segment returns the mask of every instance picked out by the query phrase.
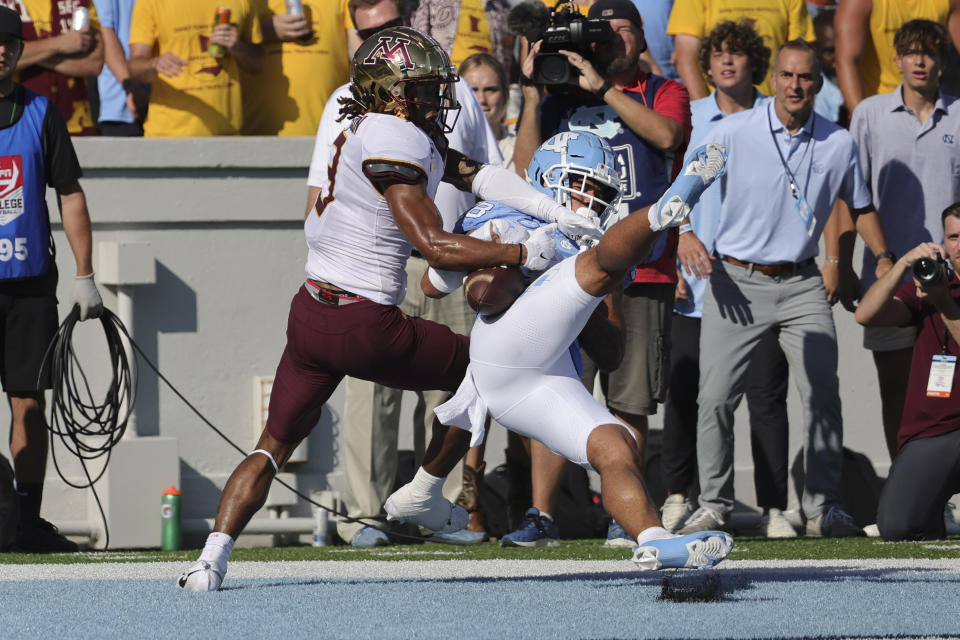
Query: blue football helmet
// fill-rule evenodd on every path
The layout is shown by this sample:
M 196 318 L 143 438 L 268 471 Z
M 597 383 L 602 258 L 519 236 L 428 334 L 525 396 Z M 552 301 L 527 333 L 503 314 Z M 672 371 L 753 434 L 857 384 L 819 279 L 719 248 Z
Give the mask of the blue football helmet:
M 601 228 L 605 230 L 619 219 L 618 210 L 622 194 L 619 174 L 615 169 L 615 159 L 611 148 L 606 140 L 592 133 L 567 131 L 555 135 L 542 144 L 535 152 L 527 169 L 527 180 L 537 189 L 568 208 L 576 210 L 583 206 L 573 202 L 570 195 L 575 194 L 588 202 L 587 206 L 600 218 Z M 594 191 L 592 195 L 585 193 L 588 179 L 592 184 Z

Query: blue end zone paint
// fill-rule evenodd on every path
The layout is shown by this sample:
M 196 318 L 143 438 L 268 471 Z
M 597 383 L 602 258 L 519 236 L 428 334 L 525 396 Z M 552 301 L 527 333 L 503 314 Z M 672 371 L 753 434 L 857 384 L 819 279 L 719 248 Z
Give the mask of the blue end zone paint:
M 174 589 L 173 580 L 42 580 L 0 582 L 0 636 L 7 638 L 64 637 L 76 638 L 243 637 L 274 638 L 546 638 L 553 637 L 758 638 L 960 636 L 957 596 L 960 592 L 960 574 L 947 570 L 855 569 L 829 566 L 814 568 L 763 569 L 638 574 L 578 573 L 537 578 L 357 579 L 230 579 L 221 593 L 189 593 Z M 714 602 L 679 602 L 661 597 L 665 594 L 702 593 L 714 588 Z

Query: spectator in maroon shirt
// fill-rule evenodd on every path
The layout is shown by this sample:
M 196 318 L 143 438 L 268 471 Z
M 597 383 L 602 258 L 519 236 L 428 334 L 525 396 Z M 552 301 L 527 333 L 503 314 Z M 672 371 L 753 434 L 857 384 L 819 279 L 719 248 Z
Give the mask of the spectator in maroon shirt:
M 956 527 L 948 499 L 960 490 L 960 388 L 957 384 L 957 359 L 960 354 L 960 278 L 955 274 L 960 268 L 960 205 L 958 201 L 942 212 L 944 246 L 928 242 L 922 243 L 906 254 L 868 290 L 856 312 L 856 320 L 865 326 L 918 326 L 918 334 L 913 350 L 904 410 L 898 435 L 898 449 L 881 495 L 877 517 L 879 533 L 885 540 L 928 539 L 942 538 Z M 951 267 L 939 281 L 923 282 L 917 279 L 902 285 L 903 278 L 921 258 L 947 261 L 941 266 Z

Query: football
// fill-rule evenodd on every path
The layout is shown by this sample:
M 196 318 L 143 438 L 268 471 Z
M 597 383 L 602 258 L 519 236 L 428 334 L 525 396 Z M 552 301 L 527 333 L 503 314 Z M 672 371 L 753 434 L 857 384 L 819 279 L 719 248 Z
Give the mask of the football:
M 464 290 L 469 306 L 482 315 L 495 315 L 501 313 L 510 307 L 523 291 L 525 287 L 523 276 L 519 269 L 512 267 L 492 267 L 471 272 L 467 277 L 464 284 Z

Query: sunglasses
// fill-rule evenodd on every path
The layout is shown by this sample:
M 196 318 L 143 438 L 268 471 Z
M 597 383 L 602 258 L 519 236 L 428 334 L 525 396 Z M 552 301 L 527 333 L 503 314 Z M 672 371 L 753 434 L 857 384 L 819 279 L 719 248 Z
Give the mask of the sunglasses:
M 398 26 L 402 26 L 404 22 L 402 17 L 399 17 L 377 26 L 364 29 L 357 29 L 357 33 L 361 40 L 366 40 L 377 33 L 385 29 Z

